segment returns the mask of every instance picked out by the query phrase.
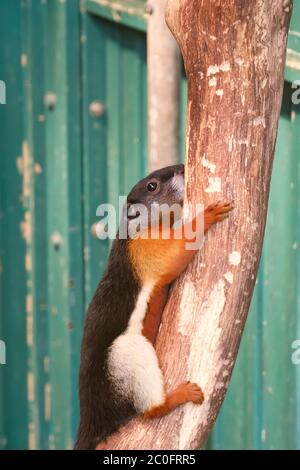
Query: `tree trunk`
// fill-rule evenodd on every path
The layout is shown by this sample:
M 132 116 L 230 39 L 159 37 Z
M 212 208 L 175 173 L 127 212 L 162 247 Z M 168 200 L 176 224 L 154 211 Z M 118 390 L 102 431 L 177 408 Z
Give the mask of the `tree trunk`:
M 204 202 L 205 206 L 217 200 L 235 200 L 235 211 L 225 222 L 214 227 L 208 235 L 203 248 L 185 273 L 175 284 L 163 316 L 163 321 L 156 347 L 161 366 L 170 389 L 186 379 L 199 383 L 206 398 L 202 406 L 187 404 L 161 419 L 146 423 L 137 418 L 123 428 L 110 448 L 121 449 L 196 449 L 204 445 L 223 401 L 235 361 L 255 282 L 262 247 L 275 142 L 282 95 L 287 36 L 292 4 L 290 0 L 168 0 L 167 22 L 179 44 L 183 55 L 188 81 L 188 105 L 186 139 L 187 146 L 186 169 L 186 193 L 188 202 Z

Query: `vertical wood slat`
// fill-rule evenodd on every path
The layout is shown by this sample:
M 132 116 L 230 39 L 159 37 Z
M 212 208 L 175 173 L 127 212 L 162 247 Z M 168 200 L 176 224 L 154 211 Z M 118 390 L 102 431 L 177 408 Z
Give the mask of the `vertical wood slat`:
M 53 109 L 49 108 L 46 115 L 47 125 L 46 147 L 47 151 L 47 238 L 49 273 L 48 280 L 49 372 L 51 384 L 51 414 L 49 444 L 51 448 L 72 448 L 75 428 L 78 418 L 77 387 L 77 378 L 79 359 L 79 347 L 82 328 L 83 294 L 82 237 L 82 200 L 80 90 L 80 24 L 79 1 L 70 2 L 49 2 L 48 7 L 48 34 L 47 91 L 55 94 L 56 103 Z
M 45 126 L 44 105 L 43 101 L 45 80 L 46 22 L 46 7 L 40 2 L 28 2 L 21 7 L 22 17 L 21 35 L 26 39 L 22 43 L 22 73 L 24 104 L 23 116 L 24 128 L 24 135 L 22 145 L 22 167 L 23 189 L 22 202 L 24 210 L 23 233 L 26 249 L 24 262 L 27 281 L 27 290 L 25 303 L 26 319 L 27 363 L 27 373 L 26 380 L 28 411 L 27 440 L 27 448 L 32 449 L 46 447 L 48 442 L 48 424 L 45 418 L 44 407 L 45 409 L 44 392 L 47 380 L 47 372 L 44 367 L 44 358 L 48 355 L 47 338 L 47 316 L 44 306 L 47 302 L 47 256 L 43 261 L 40 254 L 45 245 L 46 227 L 46 203 L 44 190 L 46 181 L 45 173 Z M 41 40 L 36 41 L 37 35 Z
M 9 10 L 4 2 L 0 2 L 0 39 L 3 46 L 0 50 L 0 72 L 1 78 L 6 84 L 6 104 L 0 106 L 0 125 L 1 129 L 0 150 L 0 223 L 1 235 L 0 262 L 1 266 L 0 283 L 0 295 L 1 303 L 0 308 L 1 338 L 6 344 L 6 365 L 0 365 L 0 405 L 1 409 L 0 420 L 0 449 L 13 448 L 23 448 L 27 446 L 27 425 L 28 419 L 26 383 L 26 331 L 25 301 L 26 295 L 25 246 L 20 227 L 24 214 L 20 198 L 22 191 L 22 179 L 17 168 L 17 162 L 22 152 L 23 130 L 23 112 L 24 100 L 22 94 L 22 83 L 20 71 L 20 64 L 22 48 L 20 35 L 22 18 L 22 12 L 19 4 L 14 2 Z M 15 433 L 15 423 L 19 424 L 19 430 Z

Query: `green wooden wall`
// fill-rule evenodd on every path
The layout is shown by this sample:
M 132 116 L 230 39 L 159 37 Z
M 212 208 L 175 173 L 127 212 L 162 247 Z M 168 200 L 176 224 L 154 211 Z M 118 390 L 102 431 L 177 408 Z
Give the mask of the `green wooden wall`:
M 78 421 L 77 380 L 80 344 L 84 312 L 105 265 L 109 244 L 93 236 L 97 205 L 104 202 L 116 202 L 119 194 L 124 195 L 133 184 L 147 172 L 146 26 L 145 3 L 141 0 L 122 1 L 117 12 L 115 3 L 87 0 L 79 8 L 80 0 L 1 0 L 0 5 L 0 79 L 7 83 L 7 104 L 0 107 L 0 339 L 6 340 L 7 364 L 0 366 L 0 448 L 71 448 Z M 276 153 L 264 250 L 252 305 L 232 381 L 220 415 L 208 443 L 209 448 L 291 449 L 300 448 L 300 367 L 291 363 L 292 342 L 300 337 L 300 232 L 299 218 L 300 212 L 300 106 L 293 105 L 291 99 L 291 80 L 300 79 L 300 3 L 296 0 L 290 34 L 285 86 Z M 186 82 L 182 77 L 182 156 L 185 116 Z M 104 111 L 95 116 L 94 107 Z

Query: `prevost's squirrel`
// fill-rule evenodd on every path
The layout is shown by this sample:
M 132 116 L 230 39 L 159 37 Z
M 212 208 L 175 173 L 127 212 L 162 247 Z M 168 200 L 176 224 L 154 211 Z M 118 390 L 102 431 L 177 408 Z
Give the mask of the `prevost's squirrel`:
M 106 439 L 136 414 L 142 414 L 146 418 L 158 417 L 187 402 L 201 404 L 204 398 L 200 386 L 186 381 L 170 392 L 166 390 L 163 374 L 159 365 L 154 346 L 167 296 L 167 288 L 185 269 L 197 250 L 187 250 L 184 235 L 180 238 L 172 237 L 172 226 L 170 239 L 134 237 L 122 239 L 118 234 L 112 246 L 106 271 L 97 288 L 87 312 L 82 343 L 79 379 L 80 413 L 80 422 L 75 449 L 94 449 L 98 443 Z M 174 165 L 156 171 L 140 181 L 129 193 L 122 218 L 123 223 L 130 224 L 135 215 L 131 209 L 134 204 L 143 204 L 149 211 L 153 204 L 183 205 L 184 191 L 184 165 Z M 204 233 L 215 223 L 227 217 L 229 211 L 233 208 L 232 203 L 222 203 L 218 202 L 205 209 L 203 215 Z

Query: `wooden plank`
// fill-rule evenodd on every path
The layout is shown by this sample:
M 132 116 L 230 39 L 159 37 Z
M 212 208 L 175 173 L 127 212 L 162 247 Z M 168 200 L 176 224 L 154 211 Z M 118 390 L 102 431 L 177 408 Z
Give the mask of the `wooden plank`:
M 0 365 L 0 449 L 21 449 L 27 447 L 27 421 L 26 358 L 27 352 L 25 331 L 26 327 L 25 301 L 26 297 L 25 246 L 21 230 L 24 214 L 21 198 L 23 189 L 22 175 L 18 172 L 18 163 L 22 152 L 23 130 L 23 105 L 21 67 L 22 48 L 21 37 L 21 10 L 19 2 L 0 2 L 0 62 L 1 78 L 6 84 L 6 105 L 0 105 L 0 124 L 1 128 L 0 151 L 0 213 L 1 235 L 0 260 L 1 270 L 0 279 L 1 303 L 0 307 L 1 327 L 0 339 L 6 341 L 6 365 Z
M 120 76 L 122 79 L 122 84 L 120 88 L 120 102 L 119 107 L 120 111 L 121 133 L 120 139 L 119 156 L 122 167 L 120 187 L 120 194 L 126 196 L 130 190 L 147 172 L 147 142 L 145 138 L 147 131 L 147 105 L 144 100 L 147 95 L 146 58 L 146 36 L 137 31 L 133 30 L 129 33 L 122 27 L 119 46 L 121 51 L 120 58 Z
M 83 202 L 84 224 L 83 229 L 84 251 L 84 291 L 85 299 L 84 304 L 86 310 L 106 265 L 108 246 L 107 241 L 97 239 L 95 231 L 95 224 L 99 222 L 96 212 L 98 205 L 107 202 L 107 159 L 106 155 L 107 149 L 107 112 L 108 114 L 106 91 L 105 60 L 106 41 L 108 25 L 99 18 L 85 13 L 82 17 L 82 34 L 84 39 L 82 43 L 82 64 L 83 140 Z M 100 103 L 104 106 L 103 114 L 95 117 L 91 112 L 92 103 Z
M 296 401 L 295 367 L 291 360 L 291 344 L 295 338 L 296 324 L 296 309 L 297 293 L 295 280 L 297 272 L 296 267 L 297 237 L 296 233 L 297 221 L 295 216 L 298 204 L 296 189 L 299 185 L 298 167 L 299 163 L 299 152 L 293 153 L 293 137 L 290 132 L 293 125 L 291 93 L 290 85 L 286 84 L 281 117 L 281 126 L 277 143 L 277 150 L 272 182 L 271 195 L 272 204 L 268 214 L 268 228 L 265 239 L 263 291 L 262 303 L 263 313 L 263 348 L 262 363 L 263 385 L 263 417 L 262 440 L 263 448 L 272 449 L 280 448 L 291 449 L 296 447 L 295 419 L 296 415 L 295 411 Z
M 26 328 L 27 350 L 27 376 L 26 380 L 28 409 L 28 440 L 27 445 L 29 449 L 46 448 L 48 441 L 48 425 L 44 412 L 45 406 L 44 391 L 47 380 L 47 372 L 44 367 L 44 359 L 47 355 L 47 318 L 44 306 L 47 302 L 47 276 L 45 256 L 42 260 L 41 253 L 45 244 L 46 227 L 45 174 L 45 120 L 43 103 L 45 79 L 46 31 L 46 4 L 36 3 L 26 4 L 22 9 L 22 32 L 26 40 L 22 42 L 23 51 L 22 68 L 24 105 L 24 137 L 22 147 L 22 167 L 23 186 L 24 228 L 26 251 L 24 262 L 27 276 L 26 315 L 27 323 Z M 36 41 L 37 34 L 41 41 Z
M 47 123 L 47 238 L 48 260 L 48 312 L 49 334 L 49 354 L 50 358 L 49 371 L 51 382 L 51 417 L 49 441 L 50 448 L 63 449 L 72 448 L 78 417 L 78 396 L 77 382 L 82 325 L 83 297 L 82 236 L 82 218 L 81 199 L 82 195 L 81 168 L 80 88 L 80 28 L 79 2 L 48 2 L 48 28 L 49 34 L 47 72 L 47 90 L 55 95 L 55 107 L 48 106 L 46 115 Z

